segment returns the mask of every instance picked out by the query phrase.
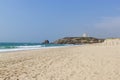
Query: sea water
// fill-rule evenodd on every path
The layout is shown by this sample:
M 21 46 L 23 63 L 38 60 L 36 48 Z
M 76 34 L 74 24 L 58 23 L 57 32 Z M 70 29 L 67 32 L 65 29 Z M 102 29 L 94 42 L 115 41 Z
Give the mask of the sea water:
M 38 49 L 42 49 L 45 48 L 43 49 L 48 48 L 55 48 L 60 47 L 69 46 L 71 45 L 61 44 L 47 44 L 33 43 L 0 43 L 0 52 L 6 52 L 13 51 L 26 50 Z

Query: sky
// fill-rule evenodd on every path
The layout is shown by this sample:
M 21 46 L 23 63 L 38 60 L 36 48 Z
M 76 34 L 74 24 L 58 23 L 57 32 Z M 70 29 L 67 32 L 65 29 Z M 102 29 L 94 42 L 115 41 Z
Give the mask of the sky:
M 51 41 L 53 41 L 60 38 L 74 36 L 82 36 L 83 33 L 87 33 L 90 36 L 100 38 L 116 37 L 120 37 L 120 1 L 118 0 L 0 0 L 0 42 L 41 42 L 47 39 Z

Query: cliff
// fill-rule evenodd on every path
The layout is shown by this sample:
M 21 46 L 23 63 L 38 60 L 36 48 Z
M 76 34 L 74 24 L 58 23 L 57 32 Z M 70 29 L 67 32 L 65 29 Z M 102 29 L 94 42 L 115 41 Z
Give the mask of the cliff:
M 55 44 L 89 44 L 96 43 L 100 43 L 104 41 L 104 39 L 99 39 L 92 37 L 64 37 L 66 38 L 59 39 L 53 42 Z

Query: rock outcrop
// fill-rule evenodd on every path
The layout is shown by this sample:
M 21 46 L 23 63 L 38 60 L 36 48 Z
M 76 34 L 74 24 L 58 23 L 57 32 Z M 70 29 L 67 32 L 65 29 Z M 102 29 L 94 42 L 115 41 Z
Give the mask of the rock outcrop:
M 87 44 L 96 43 L 100 43 L 104 41 L 104 39 L 99 39 L 91 37 L 64 37 L 66 38 L 59 39 L 53 42 L 55 44 Z
M 49 44 L 49 40 L 45 40 L 42 44 Z

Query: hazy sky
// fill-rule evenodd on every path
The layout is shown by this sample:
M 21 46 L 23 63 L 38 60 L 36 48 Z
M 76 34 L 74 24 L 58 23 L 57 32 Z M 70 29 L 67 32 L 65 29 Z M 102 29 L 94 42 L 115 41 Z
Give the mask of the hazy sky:
M 0 0 L 0 42 L 41 42 L 46 39 L 48 39 L 51 41 L 57 40 L 56 39 L 68 36 L 80 36 L 84 33 L 88 33 L 91 36 L 98 37 L 120 37 L 120 1 L 118 0 Z

